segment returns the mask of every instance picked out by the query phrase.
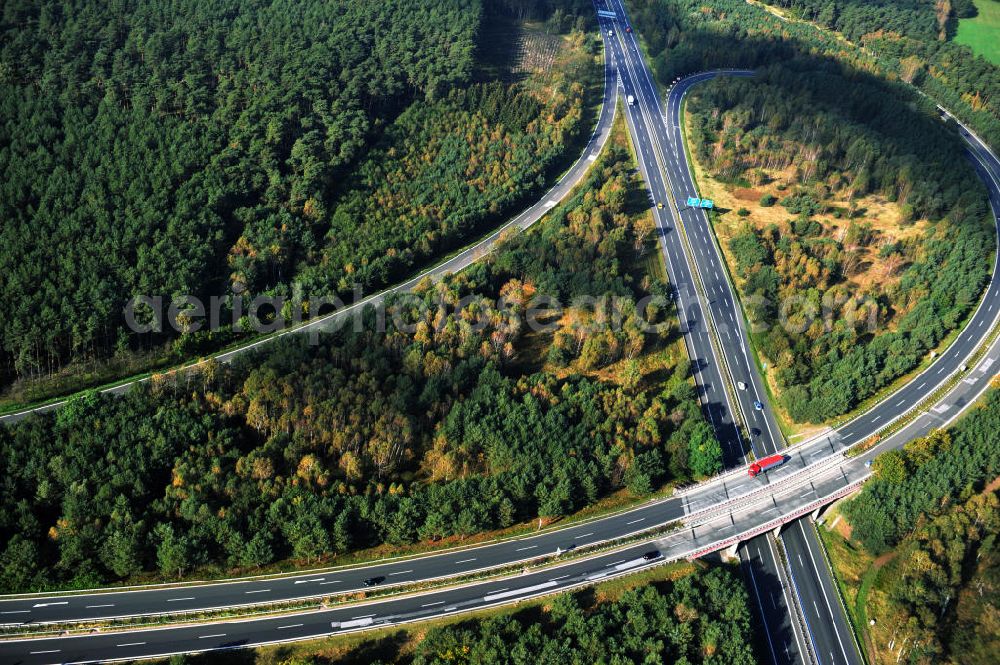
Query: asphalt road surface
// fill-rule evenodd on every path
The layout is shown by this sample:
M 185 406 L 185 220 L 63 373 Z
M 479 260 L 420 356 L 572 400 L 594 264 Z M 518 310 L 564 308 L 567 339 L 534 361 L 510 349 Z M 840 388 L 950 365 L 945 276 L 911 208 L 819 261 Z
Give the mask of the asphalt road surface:
M 996 320 L 1000 293 L 995 278 L 971 321 L 955 341 L 927 370 L 873 409 L 831 433 L 791 448 L 786 465 L 752 480 L 742 468 L 669 498 L 625 513 L 528 538 L 352 569 L 315 572 L 271 579 L 74 595 L 56 594 L 0 601 L 0 623 L 63 621 L 226 607 L 324 595 L 360 588 L 362 578 L 385 575 L 387 583 L 413 582 L 506 565 L 682 519 L 686 527 L 656 543 L 668 558 L 699 555 L 731 544 L 795 519 L 861 482 L 869 474 L 863 463 L 879 453 L 947 423 L 981 393 L 1000 360 L 1000 344 L 996 344 L 974 369 L 959 369 Z M 670 183 L 679 190 L 688 177 L 681 143 L 664 135 L 673 128 L 669 114 L 659 112 L 659 101 L 633 37 L 623 38 L 618 23 L 601 24 L 608 51 L 608 81 L 620 81 L 623 95 L 635 95 L 638 103 L 625 109 L 647 183 L 671 280 L 678 289 L 682 323 L 691 357 L 696 360 L 703 400 L 722 437 L 729 462 L 742 459 L 751 446 L 758 455 L 779 448 L 782 444 L 749 353 L 736 300 L 722 271 L 716 279 L 712 266 L 722 267 L 709 228 L 699 229 L 700 210 L 678 211 L 698 265 L 689 264 L 668 197 Z M 329 621 L 403 622 L 562 589 L 591 577 L 623 558 L 649 549 L 649 545 L 568 565 L 566 577 L 555 581 L 547 572 L 518 577 L 515 586 L 496 582 L 380 602 L 374 617 L 354 618 L 366 613 L 344 608 L 276 620 L 255 620 L 206 626 L 1 643 L 0 658 L 3 662 L 55 662 L 99 658 L 124 658 L 303 638 L 334 632 Z M 849 461 L 839 454 L 847 445 L 863 440 L 911 408 L 958 371 L 964 378 L 937 404 L 871 451 Z M 746 444 L 740 438 L 722 376 L 747 383 L 748 391 L 735 391 L 742 409 L 748 399 L 761 433 Z M 970 137 L 978 169 L 987 183 L 995 210 L 1000 199 L 999 162 L 986 148 Z M 749 544 L 766 575 L 775 557 L 752 539 Z M 717 362 L 708 332 L 708 319 L 718 331 L 726 365 Z M 613 104 L 606 98 L 594 150 L 602 144 L 601 129 Z M 824 587 L 820 583 L 809 596 L 798 589 L 805 611 Z M 711 297 L 695 298 L 694 270 Z M 683 91 L 684 81 L 673 88 L 667 100 L 668 110 Z M 556 199 L 554 194 L 539 203 L 542 215 Z M 471 249 L 464 259 L 470 263 L 486 249 Z M 593 153 L 590 148 L 575 168 L 585 168 Z M 798 649 L 793 633 L 780 648 Z M 778 607 L 778 594 L 758 596 Z M 764 404 L 764 411 L 753 410 L 751 396 Z M 561 186 L 582 176 L 571 171 Z M 529 225 L 530 214 L 511 223 Z M 805 541 L 790 546 L 797 550 L 810 545 Z M 356 630 L 366 626 L 352 625 L 337 630 Z M 823 644 L 838 642 L 833 634 Z

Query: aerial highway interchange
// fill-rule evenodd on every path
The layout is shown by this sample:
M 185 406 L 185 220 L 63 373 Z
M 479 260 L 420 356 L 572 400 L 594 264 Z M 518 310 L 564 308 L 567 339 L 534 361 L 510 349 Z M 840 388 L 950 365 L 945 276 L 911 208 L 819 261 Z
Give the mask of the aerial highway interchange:
M 494 579 L 316 611 L 261 619 L 5 641 L 0 646 L 0 660 L 17 664 L 126 659 L 299 640 L 458 613 L 569 589 L 667 561 L 734 548 L 752 588 L 751 598 L 767 625 L 769 655 L 776 662 L 862 663 L 810 524 L 801 518 L 857 488 L 869 474 L 867 464 L 875 455 L 951 422 L 985 390 L 1000 358 L 1000 342 L 994 342 L 973 366 L 967 364 L 1000 317 L 1000 289 L 995 270 L 982 302 L 960 334 L 932 364 L 877 405 L 834 430 L 787 448 L 754 360 L 742 314 L 705 212 L 681 203 L 698 192 L 688 167 L 680 125 L 682 98 L 691 87 L 716 75 L 752 76 L 752 72 L 705 72 L 688 76 L 671 87 L 662 101 L 630 25 L 620 0 L 597 7 L 616 16 L 599 18 L 605 47 L 605 95 L 596 130 L 578 162 L 542 200 L 507 224 L 525 228 L 539 219 L 579 182 L 611 131 L 617 98 L 635 97 L 636 105 L 623 105 L 641 172 L 647 185 L 671 284 L 676 290 L 680 322 L 706 410 L 722 443 L 729 471 L 706 482 L 624 512 L 525 537 L 410 558 L 268 578 L 70 594 L 40 594 L 0 600 L 0 623 L 46 625 L 154 614 L 167 615 L 341 594 L 364 588 L 364 580 L 377 577 L 399 587 L 527 563 L 546 556 L 557 562 L 554 566 Z M 988 187 L 993 210 L 1000 210 L 1000 160 L 976 137 L 963 131 L 974 166 Z M 558 564 L 555 554 L 614 541 L 668 524 L 678 527 L 640 544 Z M 500 235 L 500 231 L 429 272 L 431 277 L 459 270 L 480 258 Z M 743 468 L 752 455 L 757 457 L 782 451 L 789 459 L 782 467 L 752 479 Z M 844 450 L 880 433 L 895 420 L 917 410 L 919 415 L 860 455 L 845 458 Z M 770 534 L 787 523 L 795 523 L 781 534 L 791 575 L 788 585 Z M 924 405 L 924 400 L 943 385 L 953 385 L 935 404 Z M 654 545 L 663 556 L 644 559 Z M 425 274 L 396 288 L 412 288 Z

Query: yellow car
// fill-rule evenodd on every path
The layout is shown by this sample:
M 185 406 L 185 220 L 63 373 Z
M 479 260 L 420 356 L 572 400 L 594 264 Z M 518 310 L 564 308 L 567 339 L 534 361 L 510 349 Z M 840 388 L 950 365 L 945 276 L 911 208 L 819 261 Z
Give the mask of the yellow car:
M 662 202 L 658 202 L 657 204 L 657 208 L 659 209 L 663 209 L 663 207 L 664 207 Z

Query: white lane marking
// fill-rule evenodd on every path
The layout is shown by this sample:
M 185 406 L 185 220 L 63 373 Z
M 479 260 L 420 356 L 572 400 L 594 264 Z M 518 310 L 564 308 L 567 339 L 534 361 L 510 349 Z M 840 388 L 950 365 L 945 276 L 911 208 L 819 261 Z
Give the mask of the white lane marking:
M 532 545 L 534 546 L 530 546 L 521 548 L 514 550 L 517 552 L 529 550 L 534 549 L 538 547 L 537 545 Z
M 553 578 L 549 578 L 551 579 L 548 581 L 555 581 L 569 577 L 568 573 L 567 575 L 564 575 Z
M 918 390 L 923 388 L 926 384 L 926 380 L 925 382 L 923 382 L 919 385 L 917 387 Z
M 305 580 L 298 580 L 294 582 L 294 584 L 309 583 L 315 582 L 319 582 L 323 581 L 326 577 L 320 577 L 322 578 L 317 578 Z
M 876 422 L 881 419 L 881 415 L 877 415 L 873 418 L 872 418 L 871 422 Z
M 422 609 L 423 608 L 439 605 L 444 604 L 445 601 L 436 601 L 438 602 L 434 602 L 421 605 Z
M 260 590 L 246 591 L 245 594 L 255 594 L 267 592 L 271 591 L 271 589 L 262 589 Z
M 208 639 L 213 638 L 224 637 L 227 635 L 225 634 L 213 634 L 209 635 L 199 636 L 198 639 Z
M 475 557 L 470 559 L 468 559 L 457 561 L 454 563 L 459 564 L 466 563 L 476 561 Z
M 619 561 L 618 561 L 607 564 L 609 566 L 607 567 L 615 566 L 619 564 L 623 563 L 628 560 L 621 560 Z
M 30 610 L 19 610 L 15 611 L 8 611 L 0 612 L 0 615 L 21 614 L 26 613 L 30 613 Z
M 335 584 L 340 582 L 340 580 L 332 580 L 320 583 L 321 587 L 323 585 L 328 585 Z
M 640 518 L 626 523 L 626 525 L 630 525 L 635 524 L 639 522 L 641 522 L 645 520 L 645 518 Z
M 580 538 L 591 536 L 593 535 L 592 531 L 591 533 L 581 534 L 581 535 L 577 537 L 581 537 Z
M 484 596 L 483 600 L 486 602 L 528 593 L 557 586 L 556 582 L 551 581 L 527 587 L 516 589 L 502 593 Z
M 118 644 L 115 646 L 119 647 L 122 647 L 141 646 L 146 644 L 146 642 L 133 642 L 131 643 L 126 643 Z
M 376 616 L 375 614 L 367 614 L 369 615 L 365 615 L 354 617 L 352 617 L 352 620 L 368 618 Z
M 184 598 L 179 598 L 167 599 L 166 603 L 167 602 L 177 602 L 195 600 L 195 598 L 193 597 L 182 597 Z
M 391 576 L 395 575 L 399 575 L 413 572 L 412 568 L 411 570 L 407 570 L 390 573 L 388 574 Z
M 898 407 L 904 405 L 906 401 L 905 399 L 899 401 L 896 406 Z
M 84 607 L 88 609 L 103 608 L 110 607 L 114 607 L 114 604 L 100 604 L 98 605 L 88 605 Z
M 61 651 L 59 650 L 42 650 L 40 651 L 33 651 L 29 652 L 29 655 L 37 655 L 53 653 L 58 653 Z
M 42 608 L 51 606 L 62 605 L 67 605 L 69 601 L 62 601 L 58 602 L 54 602 L 38 603 L 32 606 L 34 608 Z
M 299 627 L 303 626 L 302 622 L 297 624 L 293 624 L 281 626 L 277 627 L 278 630 Z

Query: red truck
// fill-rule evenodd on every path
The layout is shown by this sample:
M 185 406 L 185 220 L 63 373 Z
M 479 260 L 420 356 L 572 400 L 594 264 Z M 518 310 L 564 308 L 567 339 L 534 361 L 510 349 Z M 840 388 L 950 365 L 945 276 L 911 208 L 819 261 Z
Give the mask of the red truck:
M 771 455 L 751 464 L 748 469 L 749 476 L 753 478 L 762 472 L 778 466 L 784 463 L 785 459 L 784 455 L 777 454 L 775 455 Z

